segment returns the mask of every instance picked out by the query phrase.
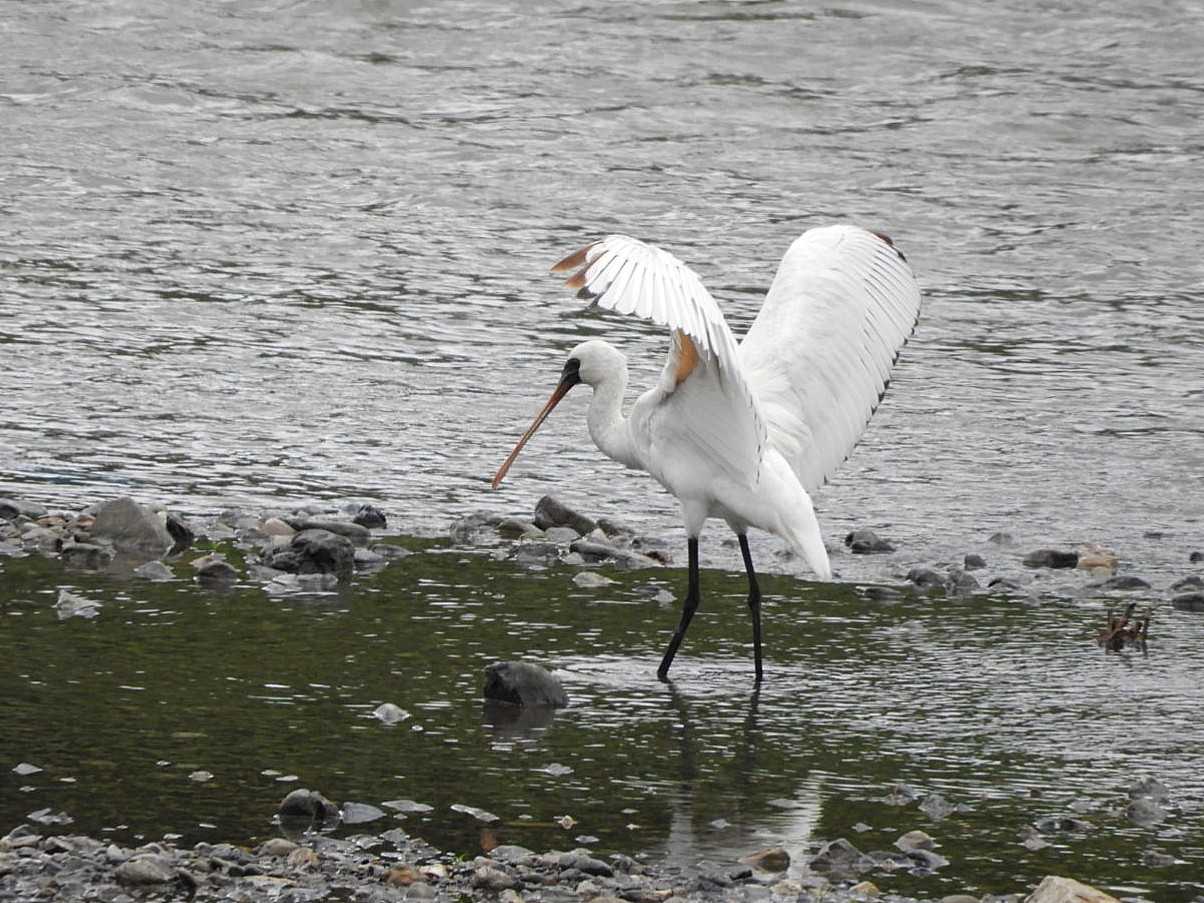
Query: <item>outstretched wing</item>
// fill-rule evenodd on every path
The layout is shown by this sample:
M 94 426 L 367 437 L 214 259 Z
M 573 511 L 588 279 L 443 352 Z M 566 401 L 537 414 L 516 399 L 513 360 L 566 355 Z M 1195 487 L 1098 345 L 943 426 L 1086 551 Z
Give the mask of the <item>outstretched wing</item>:
M 665 408 L 659 421 L 676 434 L 688 438 L 706 457 L 740 482 L 755 483 L 769 435 L 759 404 L 743 373 L 737 344 L 715 301 L 696 274 L 671 253 L 628 236 L 610 235 L 563 259 L 553 267 L 553 272 L 577 271 L 565 284 L 578 290 L 578 296 L 614 312 L 636 315 L 672 329 L 673 343 L 659 386 Z
M 910 267 L 888 238 L 856 227 L 840 225 L 809 230 L 792 244 L 783 259 L 760 312 L 739 347 L 745 375 L 759 399 L 767 421 L 771 442 L 785 457 L 808 492 L 822 485 L 853 449 L 886 390 L 891 368 L 918 320 L 921 293 Z

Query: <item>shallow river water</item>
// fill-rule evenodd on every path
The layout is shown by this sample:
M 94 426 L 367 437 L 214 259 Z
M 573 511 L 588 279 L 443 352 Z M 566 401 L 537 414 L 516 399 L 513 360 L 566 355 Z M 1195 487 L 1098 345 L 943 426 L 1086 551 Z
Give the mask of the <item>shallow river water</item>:
M 68 510 L 124 494 L 193 514 L 353 499 L 374 501 L 408 537 L 440 537 L 454 517 L 478 509 L 527 512 L 546 491 L 679 544 L 675 503 L 646 478 L 604 460 L 584 431 L 585 391 L 570 396 L 495 494 L 487 481 L 556 380 L 565 352 L 584 337 L 605 336 L 629 352 L 635 392 L 655 378 L 667 343 L 657 328 L 583 310 L 546 268 L 594 236 L 621 230 L 664 245 L 698 268 L 739 334 L 752 319 L 784 247 L 808 226 L 846 219 L 890 232 L 916 269 L 926 300 L 923 317 L 864 441 L 816 502 L 844 581 L 882 580 L 915 564 L 955 562 L 1004 530 L 1023 548 L 1101 543 L 1163 595 L 1204 542 L 1204 274 L 1197 223 L 1204 204 L 1204 11 L 1197 3 L 875 2 L 409 3 L 337 2 L 25 3 L 0 7 L 0 492 Z M 453 566 L 432 554 L 403 574 L 312 606 L 204 595 L 184 584 L 155 589 L 9 562 L 0 572 L 6 692 L 2 758 L 55 763 L 55 791 L 82 822 L 80 794 L 111 794 L 88 825 L 159 831 L 265 832 L 261 804 L 281 791 L 262 769 L 286 769 L 334 796 L 482 804 L 508 819 L 573 814 L 604 848 L 692 857 L 777 839 L 838 836 L 860 820 L 886 836 L 917 819 L 870 801 L 903 780 L 966 802 L 975 844 L 954 857 L 956 886 L 1003 890 L 1059 866 L 1014 844 L 1021 818 L 1081 796 L 1111 807 L 1126 780 L 1149 773 L 1168 784 L 1185 808 L 1168 838 L 1132 837 L 1122 821 L 1068 847 L 1080 874 L 1159 899 L 1190 899 L 1187 877 L 1201 874 L 1201 619 L 1167 611 L 1150 656 L 1102 656 L 1090 641 L 1101 604 L 1072 579 L 1046 609 L 978 602 L 873 607 L 846 585 L 822 588 L 781 578 L 768 618 L 775 678 L 751 697 L 739 580 L 692 631 L 674 694 L 649 679 L 673 612 L 622 594 L 578 599 L 564 575 L 533 578 L 491 563 Z M 533 734 L 483 728 L 474 698 L 484 662 L 518 653 L 556 662 L 579 704 Z M 54 623 L 40 603 L 81 580 L 112 604 L 97 622 Z M 853 526 L 874 527 L 901 548 L 889 564 L 839 554 L 840 537 Z M 1125 879 L 1147 841 L 1160 843 L 1190 863 Z M 414 712 L 413 724 L 387 732 L 362 715 L 386 698 Z M 714 527 L 702 543 L 705 565 L 736 570 L 739 556 Z M 801 572 L 764 537 L 753 544 L 765 571 Z M 158 759 L 196 763 L 220 776 L 200 789 Z M 423 830 L 464 849 L 468 828 L 433 819 Z M 9 777 L 2 815 L 20 819 L 28 799 Z M 575 771 L 560 779 L 537 770 L 558 760 Z

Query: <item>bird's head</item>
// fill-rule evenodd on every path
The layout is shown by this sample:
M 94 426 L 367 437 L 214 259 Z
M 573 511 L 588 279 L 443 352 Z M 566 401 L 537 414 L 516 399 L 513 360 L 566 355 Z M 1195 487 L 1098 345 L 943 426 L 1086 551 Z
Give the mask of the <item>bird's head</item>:
M 522 449 L 563 397 L 577 384 L 582 383 L 595 387 L 606 378 L 626 370 L 626 361 L 622 354 L 610 344 L 600 340 L 588 340 L 579 344 L 571 350 L 556 387 L 547 402 L 497 472 L 492 481 L 492 488 L 497 488 Z

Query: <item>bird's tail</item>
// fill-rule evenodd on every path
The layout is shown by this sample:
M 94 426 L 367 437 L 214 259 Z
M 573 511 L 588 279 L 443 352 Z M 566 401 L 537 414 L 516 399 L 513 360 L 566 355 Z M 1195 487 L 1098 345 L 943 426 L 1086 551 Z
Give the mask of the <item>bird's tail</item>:
M 783 517 L 780 535 L 784 537 L 796 553 L 802 556 L 818 579 L 826 582 L 832 580 L 832 570 L 822 535 L 809 494 L 799 485 L 799 498 L 792 500 L 790 512 Z

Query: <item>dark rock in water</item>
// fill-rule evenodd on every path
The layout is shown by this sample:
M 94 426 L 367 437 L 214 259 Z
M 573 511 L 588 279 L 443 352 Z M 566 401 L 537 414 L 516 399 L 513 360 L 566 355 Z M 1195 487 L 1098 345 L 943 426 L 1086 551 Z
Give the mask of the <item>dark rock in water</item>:
M 60 554 L 61 559 L 67 566 L 89 570 L 99 570 L 107 566 L 114 558 L 113 552 L 108 548 L 89 543 L 71 543 L 64 546 Z
M 942 820 L 957 811 L 957 807 L 950 803 L 940 793 L 930 793 L 924 797 L 919 808 L 934 820 Z
M 988 583 L 988 588 L 996 590 L 1001 592 L 1006 591 L 1014 591 L 1023 592 L 1024 588 L 1021 584 L 1009 578 L 1001 577 L 994 577 Z
M 946 580 L 947 587 L 951 591 L 958 594 L 963 594 L 970 593 L 980 588 L 978 580 L 971 575 L 958 568 L 951 568 Z
M 1131 798 L 1145 797 L 1162 802 L 1168 801 L 1170 796 L 1168 788 L 1156 779 L 1147 776 L 1140 779 L 1128 790 Z
M 823 845 L 809 863 L 810 868 L 817 871 L 825 871 L 845 875 L 852 875 L 874 867 L 875 862 L 846 839 L 840 838 Z
M 1138 796 L 1131 801 L 1126 808 L 1126 817 L 1134 824 L 1145 827 L 1160 823 L 1167 818 L 1167 812 L 1156 800 L 1146 796 Z
M 544 496 L 537 504 L 534 514 L 534 521 L 537 526 L 545 530 L 554 526 L 569 527 L 575 530 L 581 535 L 586 535 L 592 532 L 597 526 L 596 522 L 570 508 L 553 496 Z
M 521 662 L 498 662 L 485 667 L 484 698 L 521 706 L 566 706 L 569 702 L 560 681 L 547 670 L 537 665 Z
M 894 842 L 894 846 L 906 853 L 918 849 L 932 849 L 936 846 L 934 839 L 924 831 L 916 829 L 916 830 L 909 831 L 902 835 Z
M 330 519 L 285 517 L 281 519 L 295 530 L 302 532 L 312 530 L 322 530 L 345 537 L 357 545 L 366 546 L 371 537 L 370 530 L 357 524 L 345 521 Z
M 1079 555 L 1077 551 L 1065 551 L 1050 549 L 1041 549 L 1028 553 L 1023 560 L 1023 564 L 1028 567 L 1035 568 L 1042 568 L 1065 569 L 1078 567 Z
M 1160 851 L 1151 850 L 1143 851 L 1142 858 L 1143 864 L 1149 867 L 1164 867 L 1174 865 L 1176 861 L 1175 857 Z
M 597 563 L 607 561 L 613 561 L 625 567 L 636 569 L 662 567 L 661 563 L 652 557 L 627 549 L 587 539 L 580 539 L 570 545 L 571 551 L 580 554 L 585 561 L 591 563 Z
M 1057 815 L 1041 817 L 1035 821 L 1034 825 L 1039 832 L 1048 834 L 1061 832 L 1080 833 L 1086 833 L 1094 830 L 1094 826 L 1091 822 L 1071 816 Z
M 195 538 L 195 533 L 189 525 L 180 517 L 168 511 L 165 521 L 165 526 L 173 542 L 171 552 L 178 552 L 188 548 L 193 542 Z
M 296 574 L 331 573 L 344 577 L 350 576 L 354 566 L 355 547 L 347 537 L 335 534 L 327 530 L 307 529 L 295 535 L 289 545 L 272 549 L 265 553 L 263 562 L 265 566 Z
M 233 585 L 238 579 L 238 572 L 234 567 L 225 561 L 215 558 L 205 562 L 197 568 L 196 580 L 204 586 L 211 588 L 228 587 Z
M 970 553 L 965 555 L 963 566 L 966 571 L 981 569 L 986 567 L 987 563 L 983 557 L 977 554 Z
M 147 553 L 157 557 L 172 548 L 174 541 L 165 523 L 165 518 L 127 497 L 103 503 L 95 512 L 95 520 L 90 530 L 92 537 L 110 542 L 119 551 Z
M 906 579 L 910 582 L 923 589 L 938 588 L 945 588 L 945 577 L 931 568 L 917 568 L 912 568 L 908 573 Z
M 949 865 L 949 860 L 945 857 L 931 850 L 925 849 L 914 849 L 906 852 L 906 854 L 919 868 L 929 870 L 935 870 L 943 867 Z
M 1192 592 L 1174 596 L 1171 601 L 1174 608 L 1183 611 L 1204 612 L 1204 592 Z
M 1204 551 L 1192 551 L 1189 556 L 1189 561 L 1192 563 L 1197 563 L 1204 562 Z
M 1204 578 L 1196 576 L 1188 576 L 1176 582 L 1170 586 L 1170 590 L 1175 592 L 1193 589 L 1204 589 Z
M 340 815 L 340 808 L 320 793 L 303 788 L 299 788 L 289 793 L 282 801 L 277 812 L 281 817 L 306 818 L 322 820 L 330 820 L 336 818 Z
M 887 602 L 898 600 L 902 598 L 903 593 L 900 591 L 891 587 L 872 585 L 865 587 L 862 591 L 862 595 L 867 599 L 872 601 Z
M 988 542 L 1001 546 L 1012 546 L 1015 542 L 1014 536 L 1010 533 L 1001 531 L 993 534 L 988 538 Z
M 505 517 L 499 521 L 496 527 L 497 534 L 505 538 L 515 539 L 525 536 L 540 536 L 543 531 L 535 525 L 533 521 L 525 518 L 513 517 Z
M 1110 578 L 1102 582 L 1099 587 L 1106 590 L 1129 590 L 1150 588 L 1151 584 L 1142 578 L 1130 575 L 1119 575 Z
M 604 516 L 597 519 L 597 527 L 610 538 L 622 538 L 635 537 L 637 532 L 634 527 L 609 517 Z
M 352 518 L 353 523 L 368 529 L 384 529 L 387 525 L 387 517 L 381 510 L 370 504 L 364 504 L 359 507 Z
M 854 554 L 864 554 L 887 553 L 895 551 L 895 547 L 888 541 L 880 537 L 872 531 L 867 529 L 857 529 L 847 534 L 844 540 L 844 544 L 849 547 Z

